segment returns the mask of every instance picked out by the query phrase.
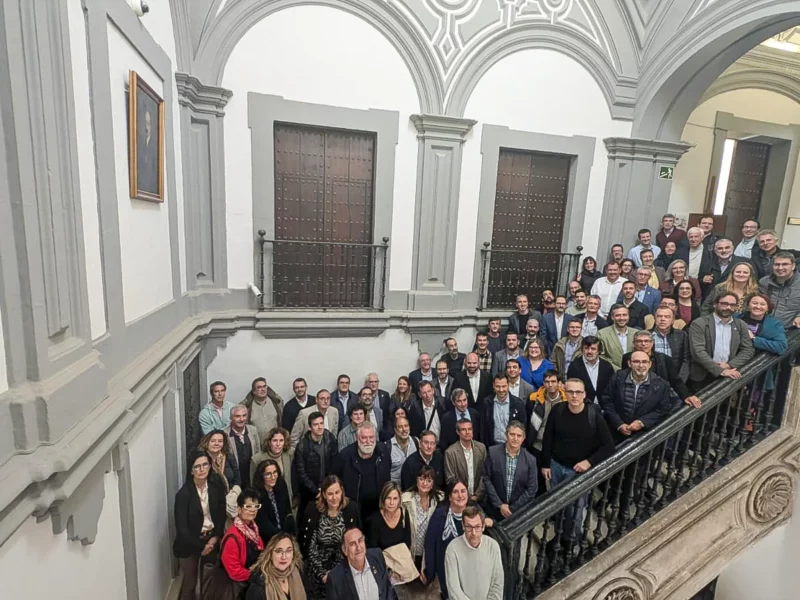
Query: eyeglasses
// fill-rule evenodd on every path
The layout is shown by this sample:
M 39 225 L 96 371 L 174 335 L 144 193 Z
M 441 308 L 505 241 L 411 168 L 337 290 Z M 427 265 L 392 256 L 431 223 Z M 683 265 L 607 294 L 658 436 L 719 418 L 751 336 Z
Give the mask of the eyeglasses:
M 210 463 L 206 462 L 205 463 L 197 464 L 192 466 L 192 471 L 201 471 L 206 470 L 210 467 Z
M 260 509 L 262 505 L 260 504 L 247 504 L 243 505 L 243 508 L 247 510 L 258 510 Z
M 475 526 L 468 525 L 464 525 L 463 529 L 464 529 L 465 532 L 478 532 L 483 530 L 483 525 Z
M 293 554 L 293 548 L 290 548 L 292 547 L 284 549 L 276 548 L 273 550 L 273 554 L 276 555 L 284 557 L 292 556 Z
M 277 471 L 273 471 L 271 472 L 265 472 L 263 476 L 265 477 L 263 478 L 276 478 L 278 477 L 278 473 Z
M 585 393 L 585 391 L 583 390 L 565 390 L 565 394 L 568 395 L 574 396 L 578 396 Z

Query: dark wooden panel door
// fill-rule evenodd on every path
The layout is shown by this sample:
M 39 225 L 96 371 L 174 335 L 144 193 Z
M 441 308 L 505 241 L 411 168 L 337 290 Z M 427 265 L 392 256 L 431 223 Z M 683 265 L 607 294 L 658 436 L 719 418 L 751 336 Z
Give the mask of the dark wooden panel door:
M 499 156 L 487 301 L 488 307 L 512 306 L 518 293 L 528 293 L 534 303 L 544 288 L 551 288 L 556 285 L 560 268 L 564 221 L 568 191 L 571 156 L 529 152 L 501 148 Z
M 736 143 L 726 194 L 724 212 L 727 218 L 725 236 L 736 243 L 741 237 L 741 226 L 744 220 L 751 218 L 758 218 L 770 148 L 768 144 L 745 141 L 740 141 Z
M 347 245 L 356 243 L 371 244 L 374 212 L 374 159 L 375 135 L 368 133 L 307 127 L 289 124 L 275 124 L 275 223 L 276 239 L 309 242 L 276 244 L 273 255 L 273 269 L 274 305 L 285 307 L 347 307 L 370 306 L 372 295 L 372 249 Z
M 183 373 L 184 418 L 185 420 L 185 440 L 186 444 L 185 449 L 187 455 L 197 446 L 202 434 L 199 423 L 199 414 L 202 402 L 200 384 L 199 354 L 186 368 Z

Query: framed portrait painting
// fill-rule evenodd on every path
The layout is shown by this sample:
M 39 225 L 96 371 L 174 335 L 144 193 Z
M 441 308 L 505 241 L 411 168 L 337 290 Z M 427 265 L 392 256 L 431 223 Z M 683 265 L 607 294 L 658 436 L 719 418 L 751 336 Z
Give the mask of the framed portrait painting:
M 135 71 L 131 70 L 129 74 L 129 112 L 128 116 L 129 134 L 129 177 L 131 198 L 159 202 L 164 202 L 164 192 L 165 102 L 148 84 L 143 81 Z

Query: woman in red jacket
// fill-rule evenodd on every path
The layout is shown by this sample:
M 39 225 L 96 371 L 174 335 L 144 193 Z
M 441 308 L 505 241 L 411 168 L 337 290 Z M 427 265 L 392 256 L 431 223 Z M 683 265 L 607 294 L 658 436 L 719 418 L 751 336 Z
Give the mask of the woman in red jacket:
M 221 561 L 230 579 L 235 582 L 241 582 L 241 591 L 245 589 L 250 578 L 250 567 L 255 564 L 264 545 L 254 520 L 260 508 L 260 504 L 257 491 L 250 489 L 243 490 L 237 500 L 238 514 L 233 523 L 224 536 L 221 545 L 222 550 Z

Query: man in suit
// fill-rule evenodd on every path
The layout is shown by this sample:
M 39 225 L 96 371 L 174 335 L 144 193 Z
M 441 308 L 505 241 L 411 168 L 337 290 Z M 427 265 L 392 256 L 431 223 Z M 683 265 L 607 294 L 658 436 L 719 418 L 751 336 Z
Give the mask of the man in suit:
M 491 392 L 491 386 L 492 376 L 488 373 L 479 369 L 479 356 L 475 353 L 469 353 L 465 359 L 465 369 L 455 375 L 453 383 L 453 389 L 460 388 L 466 391 L 468 398 L 470 407 L 480 409 L 478 403 L 487 395 Z M 512 334 L 514 341 L 516 344 L 516 334 Z
M 738 300 L 734 294 L 724 294 L 719 296 L 714 304 L 714 313 L 696 319 L 690 324 L 689 332 L 692 361 L 689 378 L 693 389 L 697 391 L 721 377 L 737 379 L 741 378 L 740 368 L 746 364 L 755 355 L 747 324 L 732 316 Z
M 546 350 L 546 344 L 544 340 L 541 322 L 537 319 L 531 318 L 527 321 L 526 326 L 525 335 L 520 340 L 519 344 L 520 348 L 520 352 L 524 355 L 528 345 L 533 341 L 539 341 Z
M 236 459 L 242 482 L 242 489 L 250 488 L 250 469 L 252 457 L 261 451 L 261 443 L 256 427 L 247 423 L 248 417 L 248 408 L 242 405 L 234 405 L 230 410 L 230 425 L 224 429 L 228 439 L 229 453 L 233 455 Z
M 362 598 L 368 598 L 372 600 L 397 600 L 397 596 L 390 577 L 382 551 L 375 548 L 367 549 L 365 537 L 361 529 L 353 528 L 345 532 L 342 542 L 342 553 L 346 558 L 330 571 L 327 582 L 327 599 L 332 600 L 352 600 Z M 359 586 L 354 582 L 357 575 Z M 364 591 L 359 594 L 359 589 Z
M 450 408 L 447 404 L 449 401 L 451 392 L 453 388 L 454 379 L 450 374 L 447 361 L 439 359 L 436 364 L 436 370 L 437 378 L 433 383 L 434 393 L 438 403 L 448 409 Z
M 332 433 L 335 439 L 338 436 L 340 421 L 337 408 L 331 406 L 331 397 L 329 392 L 323 389 L 318 392 L 316 397 L 314 406 L 302 409 L 299 413 L 291 430 L 291 441 L 292 447 L 296 447 L 301 437 L 308 429 L 308 419 L 309 415 L 317 411 L 322 414 L 324 421 L 324 428 Z
M 581 356 L 582 350 L 582 327 L 580 321 L 576 320 L 568 322 L 567 335 L 559 340 L 553 349 L 550 356 L 551 360 L 555 366 L 561 380 L 565 381 L 567 371 L 571 363 L 576 359 Z
M 493 378 L 493 387 L 494 393 L 484 398 L 481 419 L 482 428 L 480 438 L 487 447 L 505 443 L 506 426 L 512 421 L 524 422 L 526 418 L 525 402 L 516 397 L 511 395 L 508 390 L 508 379 L 506 374 L 499 374 Z
M 725 238 L 720 238 L 715 241 L 713 248 L 713 254 L 705 254 L 702 259 L 698 278 L 701 288 L 703 299 L 707 298 L 710 293 L 716 285 L 724 280 L 729 276 L 736 264 L 749 261 L 742 257 L 734 255 L 734 246 L 732 241 Z
M 596 336 L 599 330 L 609 326 L 609 322 L 598 313 L 601 305 L 601 300 L 599 296 L 588 296 L 586 303 L 586 308 L 585 312 L 575 317 L 582 325 L 582 337 Z
M 527 321 L 531 318 L 537 319 L 541 323 L 542 316 L 539 311 L 530 309 L 528 295 L 521 294 L 516 297 L 516 305 L 517 311 L 511 314 L 508 318 L 508 326 L 507 333 L 516 333 L 519 337 L 525 333 Z
M 612 307 L 610 315 L 614 324 L 599 331 L 597 337 L 600 342 L 600 356 L 612 364 L 615 370 L 622 368 L 622 358 L 625 353 L 633 350 L 633 337 L 637 329 L 628 326 L 629 311 L 623 304 L 617 304 Z
M 293 385 L 293 389 L 294 397 L 289 400 L 284 406 L 282 416 L 281 427 L 287 431 L 291 431 L 297 418 L 297 416 L 301 410 L 315 405 L 315 396 L 307 394 L 307 384 L 304 378 L 301 377 L 294 380 Z
M 690 364 L 689 339 L 686 331 L 673 328 L 675 317 L 674 311 L 668 306 L 663 305 L 656 308 L 654 316 L 654 326 L 652 330 L 652 336 L 654 343 L 654 351 L 670 357 L 676 365 L 680 376 L 683 381 L 687 381 Z
M 487 460 L 485 461 L 482 478 L 485 491 L 483 506 L 487 513 L 497 520 L 501 520 L 507 518 L 534 500 L 537 490 L 537 467 L 535 458 L 523 447 L 525 436 L 525 426 L 519 420 L 511 420 L 506 427 L 505 436 L 506 442 L 489 448 Z M 514 476 L 510 486 L 507 476 L 509 461 L 515 462 Z
M 415 437 L 419 437 L 423 431 L 428 430 L 434 432 L 438 439 L 441 432 L 441 415 L 445 412 L 442 407 L 436 400 L 432 384 L 427 381 L 420 382 L 418 396 L 407 412 L 408 417 L 411 429 L 411 435 Z
M 521 378 L 521 367 L 520 362 L 516 359 L 509 359 L 506 364 L 506 375 L 508 376 L 509 388 L 509 393 L 525 402 L 535 390 L 531 384 Z
M 355 404 L 359 401 L 357 394 L 350 390 L 350 377 L 346 374 L 340 374 L 337 379 L 337 390 L 332 396 L 331 403 L 337 410 L 340 419 L 338 428 L 342 429 L 346 426 L 347 412 L 351 403 Z
M 567 303 L 566 297 L 562 295 L 558 295 L 555 299 L 555 310 L 544 315 L 542 325 L 547 352 L 550 353 L 557 343 L 559 339 L 567 335 L 568 324 L 573 318 L 566 313 Z
M 653 272 L 653 267 L 643 266 L 636 270 L 635 279 L 635 298 L 648 308 L 648 314 L 652 314 L 661 302 L 661 292 L 657 289 L 649 285 L 650 279 Z
M 648 280 L 648 285 L 655 289 L 659 289 L 662 282 L 664 282 L 667 278 L 665 269 L 662 267 L 654 264 L 654 255 L 652 250 L 643 250 L 641 254 L 642 266 L 651 269 L 651 274 Z M 638 269 L 634 271 L 634 277 L 638 270 Z
M 410 372 L 408 376 L 412 391 L 414 394 L 418 394 L 419 383 L 424 380 L 425 381 L 433 382 L 436 376 L 431 367 L 431 356 L 427 353 L 421 353 L 418 358 L 418 368 L 411 372 Z
M 644 328 L 644 322 L 645 318 L 650 312 L 646 305 L 636 299 L 636 288 L 635 283 L 631 281 L 627 281 L 623 285 L 618 301 L 628 309 L 628 324 L 632 327 L 638 329 Z
M 392 436 L 393 430 L 393 416 L 391 396 L 389 392 L 380 388 L 380 379 L 378 373 L 372 372 L 365 377 L 365 386 L 369 387 L 373 393 L 373 401 L 379 406 L 383 416 L 383 423 L 380 433 L 381 440 L 387 440 Z
M 426 465 L 431 467 L 435 472 L 435 476 L 434 481 L 437 488 L 441 490 L 444 486 L 444 457 L 442 451 L 437 448 L 437 437 L 432 431 L 423 431 L 419 438 L 419 443 L 418 450 L 407 457 L 401 468 L 401 490 L 407 490 L 413 486 L 416 482 L 417 476 L 421 468 Z
M 483 466 L 487 456 L 487 449 L 481 442 L 474 440 L 475 423 L 466 419 L 461 419 L 456 422 L 457 441 L 448 446 L 445 452 L 445 477 L 447 484 L 457 480 L 466 482 L 471 502 L 479 502 L 484 496 L 484 486 L 482 480 Z
M 457 433 L 457 423 L 461 420 L 469 420 L 473 425 L 472 432 L 480 433 L 480 415 L 477 410 L 468 406 L 468 398 L 465 390 L 456 387 L 451 396 L 453 409 L 443 413 L 441 417 L 441 434 L 439 440 L 439 444 L 443 451 L 447 450 L 458 438 Z
M 614 374 L 614 368 L 609 362 L 599 357 L 599 340 L 595 336 L 584 337 L 582 344 L 582 356 L 572 362 L 567 372 L 567 379 L 577 378 L 584 382 L 586 398 L 589 402 L 598 402 L 601 394 L 610 381 Z
M 713 254 L 715 242 L 721 237 L 713 233 L 713 231 L 715 224 L 714 219 L 712 215 L 703 215 L 699 221 L 698 225 L 703 234 L 703 238 L 702 242 L 709 254 Z
M 680 403 L 668 383 L 650 371 L 651 361 L 645 352 L 633 351 L 630 361 L 631 368 L 617 371 L 602 396 L 601 405 L 608 425 L 617 444 L 654 427 L 668 417 L 674 406 Z
M 492 377 L 505 372 L 506 361 L 511 358 L 520 359 L 521 353 L 519 343 L 520 339 L 519 335 L 514 332 L 507 332 L 505 341 L 506 343 L 506 348 L 500 351 L 495 354 L 492 366 Z

